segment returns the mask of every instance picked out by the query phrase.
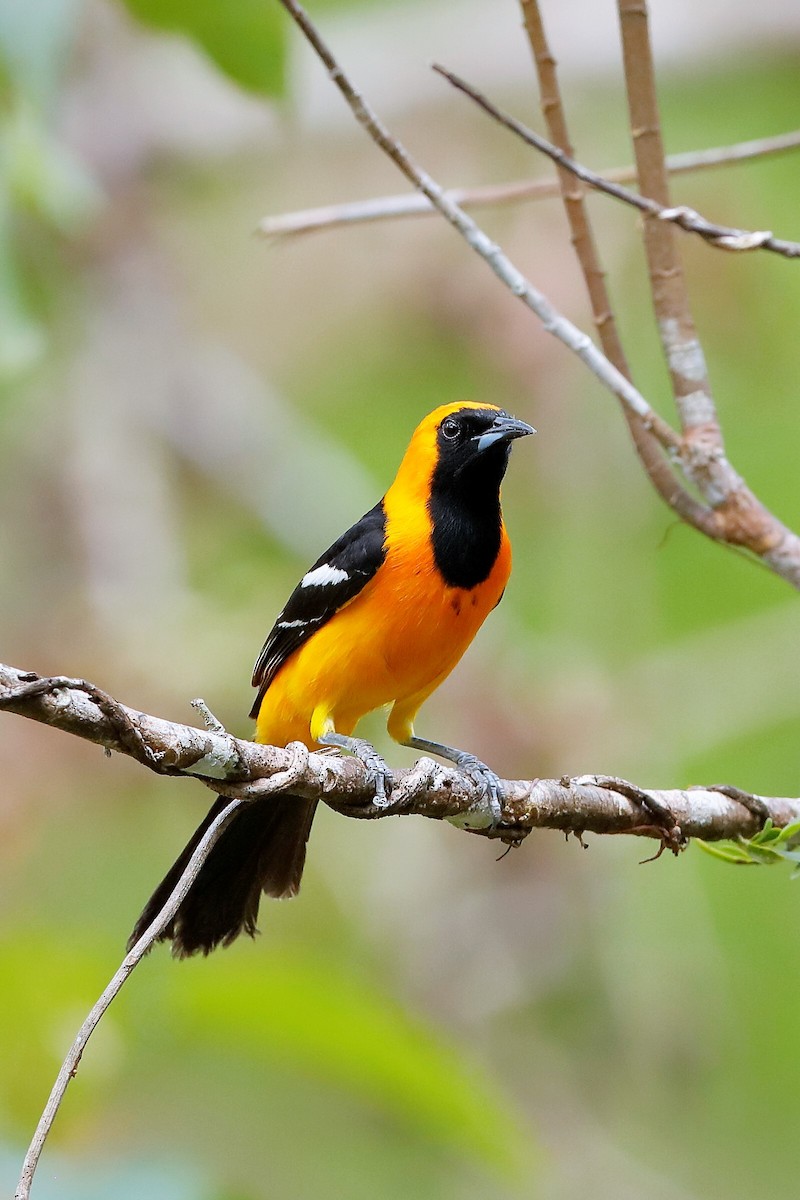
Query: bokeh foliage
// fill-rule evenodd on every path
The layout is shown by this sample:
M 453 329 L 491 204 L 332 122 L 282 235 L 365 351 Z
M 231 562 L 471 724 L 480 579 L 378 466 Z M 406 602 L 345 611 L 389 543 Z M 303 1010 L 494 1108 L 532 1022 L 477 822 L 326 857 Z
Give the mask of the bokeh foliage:
M 292 119 L 291 37 L 276 6 L 129 2 L 126 9 L 49 0 L 26 5 L 0 3 L 2 190 L 0 217 L 0 610 L 4 658 L 23 667 L 90 676 L 128 702 L 181 719 L 197 693 L 237 732 L 247 732 L 248 672 L 260 640 L 300 570 L 385 487 L 414 421 L 437 403 L 465 394 L 500 402 L 538 426 L 539 438 L 516 451 L 504 495 L 516 562 L 507 596 L 454 678 L 426 708 L 423 729 L 474 749 L 512 777 L 606 770 L 659 786 L 724 779 L 764 793 L 797 794 L 797 614 L 789 589 L 757 567 L 674 524 L 643 481 L 612 401 L 540 332 L 448 231 L 431 222 L 351 231 L 270 250 L 248 237 L 263 212 L 398 189 L 398 183 L 350 125 Z M 799 894 L 787 871 L 737 871 L 696 851 L 640 869 L 638 845 L 595 838 L 588 853 L 542 834 L 495 867 L 492 847 L 428 822 L 348 822 L 320 814 L 301 900 L 264 911 L 261 938 L 199 962 L 175 964 L 160 950 L 142 965 L 88 1050 L 42 1165 L 38 1196 L 242 1200 L 276 1197 L 695 1197 L 794 1196 L 799 1102 L 789 1041 L 800 997 Z M 7 717 L 0 726 L 3 765 L 0 917 L 0 1177 L 10 1182 L 68 1040 L 114 968 L 137 909 L 206 804 L 194 784 L 158 780 L 56 734 Z M 733 259 L 685 240 L 687 269 L 733 460 L 767 502 L 797 528 L 796 266 L 761 255 Z M 674 151 L 777 132 L 796 125 L 796 53 L 786 46 L 695 61 L 661 77 L 668 148 Z M 398 117 L 403 138 L 450 183 L 545 170 L 448 95 Z M 682 181 L 676 196 L 723 221 L 796 236 L 797 159 L 785 158 Z M 634 217 L 593 200 L 638 385 L 667 412 L 666 383 L 653 332 Z M 578 322 L 588 321 L 557 203 L 486 215 L 487 227 Z M 571 102 L 577 147 L 594 166 L 628 159 L 618 84 L 608 79 L 577 85 Z M 425 6 L 414 46 L 393 47 L 393 67 L 425 57 Z M 528 117 L 532 91 L 509 85 L 506 103 Z M 244 107 L 216 125 L 210 92 Z M 396 762 L 409 757 L 387 746 L 376 719 L 367 728 Z M 380 4 L 372 4 L 376 50 L 382 53 Z M 200 47 L 190 75 L 185 64 L 186 37 Z M 145 22 L 184 37 L 165 42 Z
M 265 4 L 257 0 L 242 0 L 234 5 L 219 4 L 219 0 L 167 0 L 126 0 L 127 7 L 133 16 L 149 25 L 185 36 L 204 50 L 218 67 L 236 83 L 255 92 L 269 96 L 281 96 L 284 90 L 285 45 L 287 33 L 287 22 L 278 5 Z

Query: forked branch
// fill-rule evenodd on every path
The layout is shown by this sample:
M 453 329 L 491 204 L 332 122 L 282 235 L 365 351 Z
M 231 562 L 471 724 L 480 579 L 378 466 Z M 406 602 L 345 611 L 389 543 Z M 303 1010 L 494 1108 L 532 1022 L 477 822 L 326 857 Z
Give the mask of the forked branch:
M 645 428 L 678 460 L 685 475 L 699 489 L 714 518 L 703 531 L 718 540 L 750 551 L 796 588 L 800 588 L 800 539 L 762 505 L 725 457 L 707 384 L 704 360 L 696 339 L 686 339 L 691 317 L 686 317 L 677 286 L 674 299 L 659 310 L 665 314 L 661 333 L 670 349 L 670 366 L 684 425 L 684 438 L 680 437 L 586 334 L 559 312 L 545 295 L 534 286 L 465 211 L 450 200 L 442 187 L 421 167 L 381 121 L 343 69 L 298 1 L 281 0 L 327 69 L 355 117 L 378 146 L 460 234 L 517 298 L 538 316 L 545 330 L 563 342 L 629 410 L 640 417 Z M 662 222 L 655 223 L 671 237 L 675 229 Z M 706 424 L 696 424 L 703 413 Z M 673 286 L 665 279 L 665 292 Z
M 791 259 L 800 258 L 800 243 L 776 237 L 769 231 L 749 231 L 712 222 L 687 205 L 669 207 L 644 194 L 637 193 L 576 160 L 569 149 L 562 145 L 557 133 L 551 129 L 551 142 L 497 106 L 482 93 L 456 74 L 437 63 L 432 68 L 471 99 L 491 117 L 529 145 L 555 162 L 559 169 L 597 191 L 636 209 L 644 215 L 673 224 L 687 232 L 695 234 L 712 246 L 731 252 L 745 252 L 763 249 Z M 550 99 L 544 114 L 549 123 L 560 115 L 560 101 L 556 100 L 554 67 L 556 63 L 548 53 L 546 57 L 537 56 L 537 62 L 545 71 L 545 79 L 550 83 L 550 91 L 542 94 Z M 530 0 L 524 0 L 528 13 L 528 27 L 536 29 L 543 40 L 543 27 L 534 25 L 533 16 L 539 7 Z

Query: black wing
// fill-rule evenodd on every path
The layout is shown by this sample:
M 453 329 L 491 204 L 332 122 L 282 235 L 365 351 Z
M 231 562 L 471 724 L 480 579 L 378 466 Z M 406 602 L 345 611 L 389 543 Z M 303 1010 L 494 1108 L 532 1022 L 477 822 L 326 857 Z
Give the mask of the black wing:
M 382 500 L 335 542 L 312 566 L 292 593 L 269 634 L 254 667 L 252 685 L 260 688 L 250 716 L 256 718 L 264 695 L 280 666 L 340 609 L 357 595 L 375 574 L 385 558 L 385 513 Z

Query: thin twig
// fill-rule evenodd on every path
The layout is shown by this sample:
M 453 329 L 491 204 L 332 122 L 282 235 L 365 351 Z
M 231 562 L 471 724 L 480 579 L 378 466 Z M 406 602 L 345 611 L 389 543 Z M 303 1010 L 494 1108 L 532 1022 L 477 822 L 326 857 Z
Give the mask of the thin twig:
M 539 83 L 541 107 L 551 139 L 557 147 L 558 178 L 574 249 L 585 280 L 595 326 L 603 351 L 620 373 L 630 380 L 632 376 L 622 345 L 595 238 L 593 234 L 583 189 L 567 166 L 574 158 L 558 80 L 556 60 L 549 46 L 539 6 L 537 0 L 521 0 L 523 19 L 535 64 Z M 714 518 L 708 507 L 698 502 L 679 482 L 658 441 L 635 414 L 623 409 L 636 451 L 648 476 L 662 498 L 683 520 L 713 537 Z M 454 83 L 457 78 L 435 67 Z
M 246 801 L 236 799 L 226 806 L 209 827 L 194 852 L 179 881 L 164 907 L 129 952 L 85 1019 L 63 1062 L 25 1157 L 19 1182 L 15 1194 L 15 1200 L 28 1200 L 34 1175 L 46 1141 L 70 1082 L 76 1075 L 84 1050 L 94 1030 L 134 969 L 156 941 L 159 935 L 174 917 L 198 875 L 210 852 L 235 813 Z
M 277 241 L 310 233 L 346 226 L 392 220 L 435 216 L 437 211 L 425 195 L 414 193 L 387 196 L 297 211 L 263 218 L 255 231 L 269 240 Z M 689 173 L 758 159 L 800 148 L 800 129 L 776 136 L 667 156 L 666 166 L 670 175 Z M 518 181 L 468 188 L 448 189 L 445 193 L 448 199 L 466 209 L 512 205 L 556 197 L 560 192 L 559 183 L 548 179 Z M 630 166 L 606 168 L 598 173 L 609 182 L 624 183 L 636 182 L 636 167 Z
M 800 258 L 800 243 L 776 238 L 768 231 L 748 231 L 711 222 L 688 206 L 668 207 L 647 196 L 633 191 L 576 161 L 571 152 L 545 138 L 497 106 L 482 93 L 460 77 L 439 64 L 433 64 L 433 69 L 470 98 L 490 116 L 526 143 L 553 160 L 560 168 L 592 188 L 637 209 L 643 213 L 674 224 L 685 231 L 696 234 L 713 246 L 729 251 L 769 250 L 787 258 Z M 529 15 L 535 9 L 532 0 L 522 0 Z M 546 116 L 555 115 L 555 108 L 546 111 Z

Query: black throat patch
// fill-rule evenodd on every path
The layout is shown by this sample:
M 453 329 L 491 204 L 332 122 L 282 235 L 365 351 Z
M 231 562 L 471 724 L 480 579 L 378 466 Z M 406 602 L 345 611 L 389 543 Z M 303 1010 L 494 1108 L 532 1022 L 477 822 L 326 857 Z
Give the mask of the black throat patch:
M 500 485 L 507 466 L 509 450 L 508 444 L 500 444 L 482 453 L 459 470 L 454 471 L 452 461 L 441 455 L 432 477 L 429 511 L 432 522 L 431 540 L 435 563 L 448 586 L 469 589 L 473 588 L 486 580 L 495 564 L 501 543 L 501 526 Z

